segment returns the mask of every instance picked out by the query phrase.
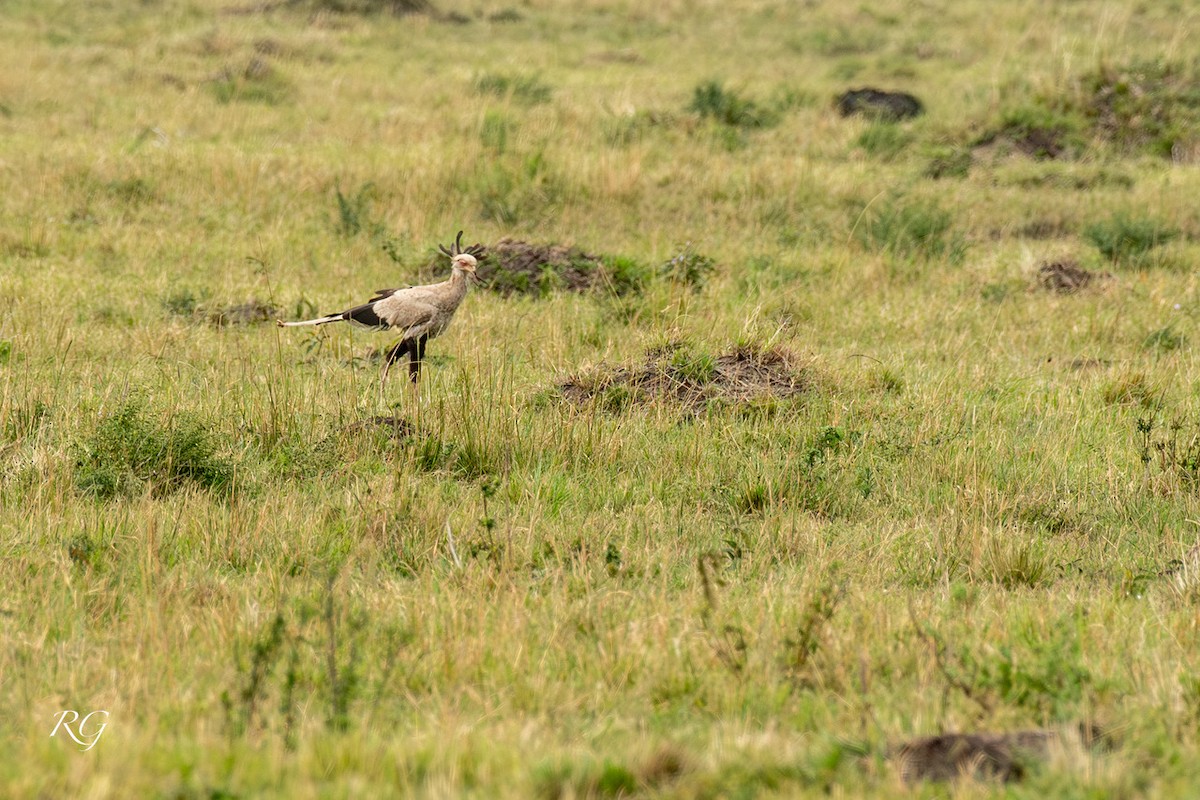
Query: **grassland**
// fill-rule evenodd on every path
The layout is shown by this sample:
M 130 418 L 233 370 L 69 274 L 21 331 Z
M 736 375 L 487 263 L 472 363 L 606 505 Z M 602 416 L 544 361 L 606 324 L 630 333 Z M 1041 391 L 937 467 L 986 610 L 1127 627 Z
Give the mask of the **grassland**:
M 607 2 L 594 0 L 471 5 L 444 0 L 413 14 L 361 13 L 370 2 L 240 5 L 234 0 L 72 3 L 0 1 L 0 371 L 0 795 L 15 797 L 743 797 L 840 796 L 1185 797 L 1200 781 L 1200 398 L 1197 394 L 1200 112 L 1195 8 L 1186 2 L 1013 4 Z M 387 340 L 347 329 L 295 335 L 252 320 L 343 308 L 371 290 L 427 276 L 435 245 L 462 228 L 469 240 L 568 243 L 619 261 L 631 277 L 626 290 L 470 296 L 432 354 L 418 395 L 395 382 L 381 405 L 371 351 Z M 1005 731 L 1096 722 L 1112 735 L 1103 752 L 1061 751 L 1014 783 L 905 784 L 886 754 L 898 741 L 943 731 Z M 691 380 L 712 381 L 719 356 L 738 347 L 786 352 L 806 387 L 799 394 L 681 403 L 635 392 L 574 403 L 558 387 L 633 365 L 673 341 Z M 836 115 L 835 94 L 865 84 L 915 92 L 928 113 L 896 125 Z M 104 738 L 88 753 L 48 733 L 61 708 L 110 711 Z M 1106 277 L 1071 295 L 1041 288 L 1038 267 L 1064 260 Z M 406 420 L 405 433 L 362 424 L 383 414 Z M 694 273 L 665 266 L 682 253 L 704 258 Z

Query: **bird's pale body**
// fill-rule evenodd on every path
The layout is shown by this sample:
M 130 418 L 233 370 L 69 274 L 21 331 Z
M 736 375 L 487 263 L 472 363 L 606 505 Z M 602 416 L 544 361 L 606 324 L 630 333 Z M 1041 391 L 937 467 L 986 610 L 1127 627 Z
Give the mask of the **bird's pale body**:
M 432 284 L 379 291 L 366 303 L 335 314 L 297 322 L 278 322 L 283 327 L 316 326 L 345 321 L 359 327 L 380 330 L 394 329 L 403 337 L 384 359 L 384 379 L 391 364 L 406 353 L 410 355 L 410 378 L 416 382 L 427 341 L 440 335 L 446 330 L 467 292 L 469 278 L 475 276 L 477 257 L 483 257 L 483 247 L 477 244 L 466 250 L 461 249 L 461 231 L 451 250 L 439 248 L 451 258 L 452 273 L 447 280 Z

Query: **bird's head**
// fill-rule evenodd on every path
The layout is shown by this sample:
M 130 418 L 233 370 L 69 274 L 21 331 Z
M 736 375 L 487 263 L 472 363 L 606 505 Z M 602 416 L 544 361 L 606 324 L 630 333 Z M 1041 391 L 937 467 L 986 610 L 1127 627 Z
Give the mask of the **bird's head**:
M 486 257 L 486 251 L 482 244 L 477 243 L 463 250 L 461 243 L 463 231 L 459 231 L 455 241 L 449 248 L 439 245 L 438 249 L 444 254 L 451 258 L 452 269 L 454 274 L 464 274 L 477 282 L 481 282 L 476 273 L 478 262 Z

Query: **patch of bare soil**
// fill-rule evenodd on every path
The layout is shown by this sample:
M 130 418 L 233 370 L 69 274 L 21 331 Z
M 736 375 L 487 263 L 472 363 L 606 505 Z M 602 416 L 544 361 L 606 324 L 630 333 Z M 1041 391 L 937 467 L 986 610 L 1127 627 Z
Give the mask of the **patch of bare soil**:
M 208 314 L 208 321 L 215 326 L 222 327 L 232 325 L 247 325 L 263 323 L 271 321 L 278 317 L 279 309 L 272 304 L 256 300 L 251 300 L 244 303 L 227 306 L 211 310 Z
M 1032 730 L 1002 733 L 950 734 L 918 738 L 895 747 L 889 756 L 898 764 L 902 778 L 907 784 L 922 781 L 945 781 L 964 776 L 1003 781 L 1020 780 L 1031 763 L 1047 759 L 1054 746 L 1076 746 L 1089 749 L 1106 744 L 1104 734 L 1097 726 L 1081 723 L 1077 728 L 1060 731 L 1050 730 Z
M 1090 271 L 1069 260 L 1048 262 L 1041 265 L 1038 270 L 1038 282 L 1044 289 L 1061 294 L 1069 294 L 1077 292 L 1094 284 L 1112 278 L 1109 273 L 1099 273 Z
M 794 355 L 780 348 L 760 349 L 752 347 L 737 347 L 717 357 L 695 351 L 678 342 L 648 351 L 644 362 L 636 366 L 600 367 L 587 374 L 571 378 L 558 385 L 562 394 L 570 403 L 581 404 L 595 401 L 613 412 L 632 405 L 648 405 L 660 402 L 676 403 L 694 412 L 702 411 L 712 401 L 736 404 L 762 398 L 788 398 L 804 392 L 811 384 L 810 376 Z
M 504 237 L 488 248 L 488 256 L 478 269 L 478 276 L 486 282 L 491 290 L 505 296 L 517 294 L 544 295 L 556 290 L 579 292 L 614 283 L 614 275 L 602 258 L 577 248 L 558 244 L 536 244 Z

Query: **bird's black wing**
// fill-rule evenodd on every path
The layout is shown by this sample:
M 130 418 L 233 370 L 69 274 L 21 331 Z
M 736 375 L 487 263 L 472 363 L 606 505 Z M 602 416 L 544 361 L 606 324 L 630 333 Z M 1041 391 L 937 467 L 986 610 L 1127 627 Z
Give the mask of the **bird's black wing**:
M 341 312 L 342 319 L 353 324 L 369 328 L 384 330 L 390 327 L 388 323 L 379 316 L 376 307 L 377 300 Z

